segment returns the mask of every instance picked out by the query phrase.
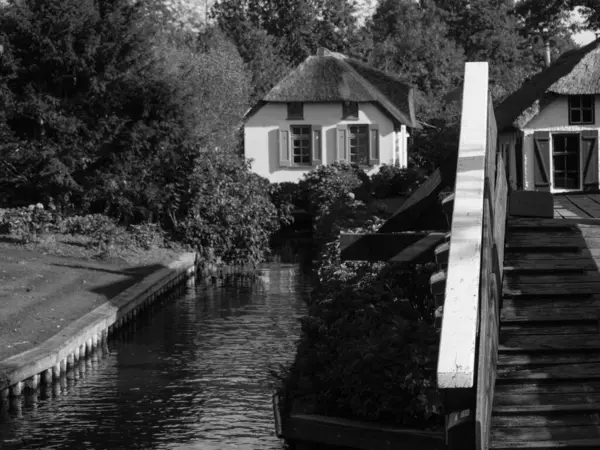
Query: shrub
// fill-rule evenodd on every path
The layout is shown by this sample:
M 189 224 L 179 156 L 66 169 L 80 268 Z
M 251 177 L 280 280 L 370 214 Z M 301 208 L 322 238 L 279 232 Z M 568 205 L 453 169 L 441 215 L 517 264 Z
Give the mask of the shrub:
M 379 171 L 371 177 L 375 197 L 380 198 L 386 198 L 405 194 L 410 192 L 423 181 L 423 177 L 420 175 L 418 170 L 411 168 L 400 168 L 389 165 L 382 165 Z
M 186 244 L 201 251 L 206 250 L 224 263 L 232 265 L 255 265 L 263 260 L 269 249 L 269 237 L 280 227 L 278 213 L 269 195 L 269 184 L 267 180 L 251 172 L 248 163 L 233 153 L 223 150 L 222 151 L 206 152 L 198 160 L 190 183 L 191 200 L 189 211 L 182 225 L 182 232 Z
M 277 215 L 280 225 L 283 227 L 291 225 L 294 221 L 292 214 L 292 211 L 294 207 L 294 195 L 298 189 L 298 185 L 291 183 L 274 183 L 269 186 L 269 192 L 270 198 L 277 211 Z
M 370 190 L 368 185 L 370 181 L 367 175 L 358 166 L 345 163 L 336 162 L 329 165 L 321 166 L 305 175 L 303 179 L 300 183 L 300 189 L 306 192 L 308 210 L 313 213 L 318 214 L 322 213 L 333 204 L 342 199 L 347 198 L 352 194 L 357 200 L 368 201 L 370 194 Z
M 76 215 L 65 218 L 61 223 L 61 231 L 65 234 L 79 235 L 91 237 L 104 230 L 112 229 L 116 224 L 114 220 L 107 216 L 100 214 L 91 214 L 87 215 Z
M 60 227 L 60 218 L 52 212 L 44 209 L 43 205 L 38 203 L 37 205 L 30 205 L 27 207 L 4 209 L 0 209 L 0 233 L 11 235 L 19 239 L 25 243 L 34 242 L 38 240 L 40 236 L 44 235 L 50 232 L 56 232 Z
M 311 296 L 308 316 L 301 320 L 302 330 L 296 358 L 291 367 L 275 375 L 285 392 L 284 416 L 295 402 L 304 403 L 310 413 L 363 420 L 384 422 L 419 428 L 440 425 L 442 418 L 441 403 L 435 380 L 435 361 L 437 357 L 438 341 L 434 323 L 435 302 L 429 288 L 429 278 L 435 269 L 434 263 L 401 268 L 392 264 L 355 261 L 341 262 L 339 235 L 340 231 L 372 233 L 380 227 L 384 220 L 374 215 L 372 206 L 354 198 L 353 190 L 362 185 L 353 170 L 318 170 L 307 177 L 312 202 L 321 202 L 314 220 L 314 239 L 319 251 L 313 268 L 317 284 Z M 405 181 L 407 172 L 393 169 L 383 173 L 380 178 L 392 185 Z
M 144 223 L 139 225 L 130 225 L 128 228 L 128 236 L 132 244 L 145 250 L 150 250 L 154 248 L 161 247 L 165 244 L 165 237 L 163 231 L 157 224 L 148 223 Z
M 288 398 L 286 406 L 288 412 L 292 401 L 301 399 L 308 400 L 312 413 L 354 419 L 385 422 L 414 427 L 434 426 L 441 423 L 441 403 L 435 380 L 435 363 L 438 347 L 438 340 L 433 321 L 434 300 L 429 288 L 429 277 L 435 268 L 434 264 L 416 265 L 410 270 L 402 269 L 386 263 L 340 262 L 338 242 L 329 242 L 316 265 L 320 288 L 313 292 L 308 316 L 302 319 L 302 333 L 296 358 L 284 383 Z M 370 232 L 378 226 L 375 220 L 349 232 Z

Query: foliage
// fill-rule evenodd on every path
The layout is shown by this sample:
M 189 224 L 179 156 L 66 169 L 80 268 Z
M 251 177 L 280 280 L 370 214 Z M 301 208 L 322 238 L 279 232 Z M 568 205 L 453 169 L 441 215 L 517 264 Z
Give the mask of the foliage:
M 381 0 L 369 25 L 373 40 L 373 47 L 371 57 L 375 66 L 383 70 L 399 74 L 426 94 L 442 95 L 455 85 L 461 79 L 464 59 L 462 50 L 448 36 L 448 28 L 435 7 L 422 8 L 418 4 L 393 0 Z
M 149 223 L 144 223 L 137 225 L 131 225 L 128 229 L 128 233 L 131 240 L 133 241 L 134 245 L 145 250 L 149 250 L 165 246 L 166 242 L 164 233 L 157 224 Z
M 295 205 L 294 202 L 296 196 L 297 198 L 298 186 L 296 183 L 274 183 L 269 186 L 269 192 L 270 198 L 277 211 L 277 215 L 280 225 L 284 227 L 291 225 L 294 221 L 292 214 Z
M 336 202 L 341 199 L 352 197 L 362 201 L 369 199 L 370 195 L 370 180 L 363 170 L 356 165 L 345 163 L 335 162 L 331 164 L 320 166 L 306 174 L 300 182 L 300 189 L 306 192 L 309 212 L 318 214 L 325 211 Z
M 266 34 L 279 42 L 279 55 L 286 55 L 292 66 L 297 65 L 309 55 L 314 53 L 320 45 L 335 51 L 350 47 L 356 28 L 353 3 L 347 0 L 270 0 L 266 1 L 252 0 L 220 0 L 213 5 L 212 14 L 221 28 L 232 37 L 238 46 L 246 47 L 244 34 L 252 36 L 253 32 L 248 33 L 249 30 L 263 30 Z
M 0 209 L 0 234 L 12 235 L 24 243 L 36 242 L 40 236 L 50 232 L 54 232 L 59 230 L 61 226 L 59 217 L 54 214 L 50 211 L 45 210 L 42 204 L 37 204 L 26 207 L 7 209 Z
M 374 195 L 377 198 L 384 198 L 397 196 L 409 193 L 417 185 L 424 180 L 420 175 L 419 171 L 414 168 L 401 168 L 390 165 L 382 165 L 378 172 L 371 177 Z
M 249 171 L 249 163 L 226 149 L 214 152 L 204 152 L 196 162 L 193 175 L 190 181 L 191 203 L 186 217 L 182 222 L 181 230 L 186 243 L 197 249 L 209 249 L 219 261 L 232 265 L 256 264 L 262 261 L 268 251 L 269 236 L 279 228 L 279 218 L 278 213 L 269 196 L 269 185 L 268 181 Z
M 431 264 L 415 266 L 412 270 L 401 270 L 391 264 L 358 262 L 340 262 L 339 240 L 327 243 L 316 265 L 318 288 L 312 294 L 308 317 L 302 319 L 302 334 L 296 358 L 284 379 L 288 411 L 294 401 L 308 401 L 312 413 L 357 419 L 386 422 L 419 428 L 438 425 L 442 419 L 441 403 L 435 380 L 435 362 L 437 355 L 437 338 L 433 323 L 434 301 L 429 289 L 429 278 L 435 266 Z M 375 218 L 363 222 L 363 226 L 344 230 L 351 232 L 374 232 L 382 223 Z
M 9 3 L 0 16 L 0 41 L 5 49 L 0 61 L 0 152 L 0 188 L 4 191 L 3 205 L 54 201 L 59 209 L 68 209 L 80 213 L 104 213 L 125 224 L 154 221 L 171 230 L 177 227 L 179 218 L 185 215 L 185 186 L 194 166 L 198 145 L 209 147 L 228 145 L 237 141 L 240 119 L 248 105 L 248 79 L 245 66 L 234 45 L 217 32 L 206 35 L 202 43 L 161 26 L 153 15 L 125 0 L 75 1 L 50 0 L 45 2 L 27 1 Z

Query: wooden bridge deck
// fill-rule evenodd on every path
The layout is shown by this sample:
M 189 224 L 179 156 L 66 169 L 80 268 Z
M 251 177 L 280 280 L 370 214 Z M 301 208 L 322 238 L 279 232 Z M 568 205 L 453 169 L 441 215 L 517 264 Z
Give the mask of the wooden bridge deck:
M 524 219 L 508 218 L 504 263 L 504 277 L 497 373 L 492 412 L 490 449 L 541 448 L 564 448 L 569 449 L 600 448 L 600 270 L 600 219 Z
M 554 218 L 600 218 L 600 193 L 592 193 L 557 194 L 553 195 L 554 210 Z

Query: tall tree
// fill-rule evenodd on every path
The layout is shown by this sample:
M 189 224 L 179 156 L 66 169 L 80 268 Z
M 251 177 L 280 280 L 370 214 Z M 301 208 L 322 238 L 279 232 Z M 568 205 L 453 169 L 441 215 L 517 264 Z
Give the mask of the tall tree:
M 600 0 L 523 0 L 516 4 L 515 10 L 520 22 L 522 35 L 526 37 L 533 52 L 538 64 L 545 60 L 546 65 L 557 58 L 562 53 L 577 46 L 572 39 L 572 35 L 583 30 L 592 30 L 600 28 L 600 16 L 598 16 L 600 9 Z M 578 9 L 584 18 L 583 22 L 573 21 L 572 12 Z
M 348 0 L 221 0 L 213 5 L 212 16 L 216 18 L 219 26 L 235 39 L 236 43 L 243 41 L 242 30 L 253 29 L 261 29 L 279 42 L 281 54 L 293 65 L 297 65 L 309 55 L 314 53 L 320 45 L 335 51 L 344 51 L 348 49 L 357 30 L 354 3 Z
M 373 64 L 384 70 L 396 73 L 413 83 L 423 92 L 428 95 L 440 96 L 449 89 L 455 86 L 462 75 L 464 57 L 462 52 L 447 35 L 448 29 L 434 4 L 428 8 L 423 8 L 409 1 L 381 0 L 368 26 L 372 35 L 373 49 L 371 57 Z
M 531 56 L 527 49 L 527 41 L 520 33 L 520 26 L 510 3 L 505 0 L 478 0 L 474 1 L 454 0 L 435 0 L 436 4 L 443 10 L 444 20 L 448 25 L 450 36 L 464 52 L 467 60 L 472 61 L 488 61 L 490 65 L 490 77 L 492 92 L 495 99 L 501 98 L 518 88 L 521 83 L 534 69 Z

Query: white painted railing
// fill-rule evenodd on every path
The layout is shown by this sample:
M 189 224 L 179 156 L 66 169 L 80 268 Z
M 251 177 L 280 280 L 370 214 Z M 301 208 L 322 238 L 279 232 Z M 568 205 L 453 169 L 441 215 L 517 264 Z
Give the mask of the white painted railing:
M 489 443 L 492 405 L 495 385 L 499 330 L 500 301 L 502 294 L 503 263 L 508 189 L 502 156 L 496 152 L 497 136 L 496 122 L 488 88 L 488 63 L 466 63 L 460 137 L 449 253 L 438 362 L 438 387 L 449 394 L 448 412 L 467 409 L 472 410 L 474 419 L 473 438 L 468 438 L 468 432 L 459 436 L 458 442 L 453 441 L 451 449 L 477 448 L 487 450 Z
M 476 347 L 479 316 L 479 302 L 485 178 L 488 123 L 488 64 L 483 62 L 465 64 L 465 71 L 455 194 L 451 231 L 451 236 L 437 373 L 438 385 L 440 389 L 473 387 L 476 370 Z

